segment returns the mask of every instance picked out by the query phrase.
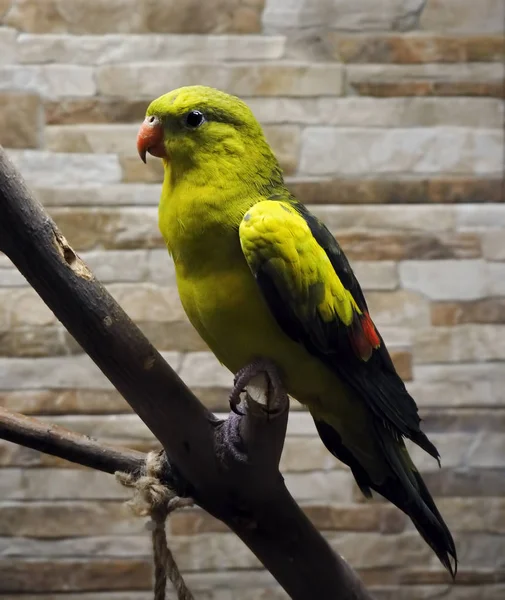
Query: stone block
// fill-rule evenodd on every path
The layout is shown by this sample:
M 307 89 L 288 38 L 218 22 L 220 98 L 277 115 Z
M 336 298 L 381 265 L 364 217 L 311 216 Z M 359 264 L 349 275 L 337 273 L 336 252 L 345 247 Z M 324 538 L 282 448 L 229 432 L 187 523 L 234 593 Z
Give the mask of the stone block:
M 466 258 L 477 258 L 481 256 L 480 238 L 473 234 L 464 233 L 435 235 L 367 233 L 355 233 L 337 232 L 336 237 L 343 249 L 351 259 L 366 260 L 393 260 L 434 259 Z
M 133 320 L 138 321 L 157 321 L 162 322 L 185 321 L 186 317 L 180 301 L 177 289 L 173 287 L 162 287 L 149 283 L 142 284 L 111 284 L 108 289 L 117 301 Z
M 432 31 L 453 32 L 463 32 L 502 33 L 505 28 L 505 7 L 502 0 L 481 0 L 478 4 L 470 0 L 430 0 L 421 14 L 420 25 L 422 29 Z
M 284 478 L 287 488 L 297 501 L 331 501 L 347 503 L 351 502 L 353 493 L 354 479 L 349 470 L 334 470 L 331 471 L 299 473 L 291 472 L 285 474 Z
M 300 151 L 300 128 L 293 125 L 268 125 L 263 128 L 265 136 L 275 155 L 284 173 L 288 175 L 293 173 L 297 170 Z
M 505 465 L 505 435 L 501 432 L 482 432 L 475 440 L 468 454 L 468 463 L 471 467 L 478 468 L 503 468 Z M 504 518 L 502 514 L 502 520 Z
M 144 118 L 150 100 L 146 99 L 138 100 L 131 100 L 127 98 L 105 98 L 101 96 L 96 96 L 92 98 L 79 99 L 61 98 L 57 100 L 45 99 L 44 104 L 47 124 L 62 125 L 72 125 L 84 123 L 100 123 L 104 124 L 125 123 L 131 123 L 140 124 Z
M 50 214 L 71 244 L 77 250 L 92 250 L 96 248 L 115 249 L 127 249 L 158 248 L 165 247 L 157 223 L 157 209 L 153 207 L 101 208 L 76 208 L 56 207 L 50 210 Z M 78 159 L 80 155 L 73 155 Z
M 490 296 L 503 295 L 505 287 L 502 281 L 505 273 L 505 265 L 501 263 L 486 263 L 480 260 L 457 261 L 453 260 L 442 260 L 438 261 L 406 261 L 399 264 L 400 281 L 403 287 L 423 293 L 431 299 L 444 301 L 449 300 L 465 301 L 476 300 Z
M 398 287 L 398 278 L 396 264 L 392 261 L 353 261 L 352 268 L 363 290 L 367 291 L 371 290 L 375 291 L 394 290 Z
M 359 95 L 380 97 L 401 96 L 468 96 L 472 97 L 487 96 L 499 98 L 503 97 L 501 68 L 499 63 L 476 63 L 398 65 L 384 64 L 348 65 L 346 71 L 348 82 Z
M 252 33 L 260 31 L 260 18 L 263 1 L 243 3 L 237 0 L 210 0 L 206 11 L 199 11 L 200 5 L 196 0 L 188 0 L 181 4 L 169 3 L 158 0 L 153 0 L 139 4 L 133 0 L 114 0 L 105 4 L 99 0 L 41 0 L 35 4 L 27 0 L 18 0 L 5 19 L 6 23 L 21 30 L 33 33 L 59 33 L 66 32 L 79 34 L 136 33 L 156 32 L 161 33 L 222 33 L 229 32 Z
M 131 511 L 124 502 L 108 501 L 63 501 L 56 503 L 35 502 L 27 503 L 9 501 L 0 504 L 0 535 L 49 539 L 68 537 L 115 535 L 119 536 L 128 535 L 142 535 L 145 521 L 134 517 Z
M 97 471 L 78 469 L 33 469 L 28 477 L 22 469 L 3 469 L 0 481 L 0 488 L 3 500 L 37 500 L 100 499 L 119 500 L 128 498 L 128 491 L 116 483 L 110 475 Z
M 214 355 L 208 352 L 194 352 L 183 356 L 181 368 L 178 374 L 190 387 L 208 386 L 229 387 L 233 381 L 233 375 L 216 359 Z
M 485 174 L 499 173 L 503 158 L 503 133 L 497 130 L 486 130 L 461 128 L 385 129 L 309 127 L 304 130 L 302 137 L 302 150 L 300 162 L 300 172 L 309 175 L 359 175 L 374 173 L 424 173 Z
M 23 357 L 63 356 L 73 353 L 63 338 L 61 328 L 56 326 L 43 327 L 26 327 L 10 328 L 8 331 L 0 332 L 0 356 Z
M 45 98 L 58 98 L 63 96 L 82 97 L 87 97 L 95 95 L 96 89 L 92 67 L 58 64 L 56 65 L 32 65 L 26 66 L 14 65 L 0 66 L 0 90 L 9 91 L 14 91 L 39 94 Z
M 142 90 L 142 96 L 152 99 L 180 86 L 200 84 L 209 85 L 240 96 L 310 96 L 341 95 L 343 90 L 343 71 L 341 65 L 331 64 L 310 64 L 294 62 L 278 63 L 274 62 L 249 64 L 245 63 L 224 63 L 213 65 L 198 63 L 166 62 L 161 69 L 156 63 L 137 63 L 101 66 L 97 69 L 96 78 L 99 93 L 106 95 L 132 97 L 132 90 Z
M 33 289 L 26 287 L 16 289 L 0 288 L 0 320 L 1 330 L 6 331 L 10 328 L 15 328 L 25 326 L 48 326 L 56 324 L 56 320 L 54 315 Z
M 384 536 L 379 533 L 353 533 L 333 533 L 329 538 L 330 545 L 341 553 L 344 558 L 355 568 L 364 569 L 384 568 L 393 569 L 409 566 L 414 566 L 420 562 L 424 564 L 430 560 L 431 550 L 423 541 L 417 532 L 408 532 L 397 535 L 390 535 Z
M 114 183 L 119 182 L 121 175 L 120 167 L 117 157 L 113 155 L 79 155 L 55 153 L 31 150 L 11 150 L 8 155 L 29 184 L 44 187 L 74 185 L 96 185 L 102 183 Z
M 328 0 L 324 2 L 315 2 L 308 0 L 292 0 L 288 2 L 281 0 L 267 0 L 263 16 L 263 26 L 268 31 L 278 31 L 301 28 L 317 28 L 322 26 L 344 31 L 389 30 L 401 30 L 410 29 L 415 26 L 418 21 L 419 15 L 424 5 L 423 0 L 382 0 L 380 4 L 371 0 L 356 0 L 351 3 L 340 0 Z
M 343 230 L 392 233 L 397 231 L 406 232 L 410 234 L 446 232 L 454 229 L 456 221 L 454 208 L 450 206 L 432 206 L 414 205 L 392 206 L 369 206 L 365 205 L 351 206 L 342 206 L 337 204 L 333 206 L 311 206 L 311 212 L 321 219 L 331 231 L 343 231 Z
M 136 137 L 139 125 L 91 125 L 76 125 L 48 126 L 45 131 L 45 141 L 47 149 L 54 152 L 73 153 L 93 153 L 110 154 L 114 153 L 138 157 L 136 146 Z
M 390 352 L 393 363 L 399 375 L 404 381 L 408 381 L 412 380 L 413 376 L 412 367 L 413 360 L 412 355 L 410 351 L 393 349 Z
M 327 33 L 324 38 L 326 46 L 332 58 L 348 63 L 382 63 L 405 64 L 479 62 L 501 62 L 505 50 L 505 43 L 503 35 L 450 35 L 426 33 L 411 33 L 407 35 L 391 34 L 382 34 L 348 35 L 333 31 Z
M 468 229 L 484 231 L 488 228 L 492 229 L 501 228 L 505 228 L 505 206 L 500 200 L 494 205 L 485 207 L 476 205 L 466 205 L 458 206 L 456 210 L 456 227 L 464 230 Z
M 219 61 L 223 60 L 240 61 L 281 59 L 284 53 L 285 41 L 284 36 L 240 35 L 211 35 L 171 34 L 165 35 L 153 34 L 145 35 L 123 34 L 85 35 L 51 34 L 20 34 L 17 40 L 17 56 L 20 63 L 34 64 L 39 63 L 57 63 L 95 65 L 113 63 L 175 60 L 196 61 Z
M 414 365 L 414 381 L 408 382 L 407 387 L 421 409 L 428 407 L 436 407 L 441 408 L 450 406 L 460 409 L 464 407 L 485 406 L 500 407 L 505 405 L 505 393 L 503 389 L 503 381 L 487 381 L 483 378 L 469 381 L 452 381 L 451 382 L 418 380 L 421 375 L 428 377 L 425 368 L 430 369 L 432 365 Z
M 449 126 L 482 127 L 500 127 L 503 120 L 503 101 L 491 98 L 442 98 L 422 97 L 386 98 L 354 97 L 291 98 L 281 97 L 247 98 L 247 104 L 261 123 L 292 123 L 296 124 L 356 127 L 425 127 L 442 125 Z
M 318 436 L 311 437 L 303 436 L 290 436 L 286 438 L 281 460 L 280 468 L 283 473 L 290 472 L 309 472 L 314 470 L 321 471 L 329 471 L 343 468 L 343 464 L 338 461 L 324 446 Z
M 16 63 L 17 61 L 17 48 L 16 44 L 17 32 L 14 28 L 1 27 L 0 30 L 0 65 Z M 2 8 L 0 2 L 0 15 Z
M 413 352 L 415 362 L 421 364 L 426 363 L 467 362 L 496 361 L 505 360 L 505 326 L 495 325 L 476 325 L 471 324 L 449 327 L 438 327 L 416 330 L 413 336 Z
M 370 204 L 384 204 L 461 203 L 492 203 L 501 201 L 502 180 L 497 177 L 476 178 L 470 177 L 454 177 L 440 176 L 435 179 L 431 179 L 409 175 L 408 178 L 400 176 L 362 177 L 288 178 L 287 185 L 296 196 L 305 203 L 317 205 L 337 203 L 341 205 Z
M 495 323 L 505 323 L 505 298 L 498 298 L 487 298 L 480 300 L 454 302 L 433 302 L 431 305 L 431 323 L 435 326 L 451 326 L 472 323 L 486 324 Z
M 164 176 L 164 170 L 162 161 L 156 158 L 149 157 L 146 165 L 140 161 L 138 156 L 120 156 L 120 163 L 122 170 L 122 181 L 125 183 L 134 183 L 149 184 L 162 183 Z
M 7 558 L 0 561 L 0 594 L 12 593 L 17 594 L 37 590 L 37 594 L 47 592 L 81 592 L 109 590 L 108 599 L 112 590 L 150 590 L 152 586 L 151 574 L 152 566 L 150 559 L 138 560 L 118 559 L 92 559 L 88 558 L 62 560 L 48 559 L 35 559 L 21 560 L 17 558 Z
M 366 297 L 371 316 L 378 327 L 407 327 L 414 328 L 421 327 L 429 323 L 429 303 L 419 294 L 413 293 L 406 290 L 399 290 L 392 292 L 371 292 L 367 293 Z
M 10 410 L 29 415 L 68 415 L 84 413 L 89 415 L 98 414 L 110 414 L 131 413 L 130 407 L 116 390 L 59 389 L 54 390 L 14 390 L 0 392 L 0 406 Z
M 46 206 L 65 206 L 70 207 L 74 205 L 91 207 L 96 206 L 158 206 L 161 190 L 160 185 L 140 184 L 96 184 L 98 185 L 82 187 L 67 186 L 63 188 L 47 187 L 36 187 L 33 191 L 38 200 Z
M 482 244 L 483 256 L 488 260 L 505 261 L 505 237 L 502 230 L 497 229 L 497 230 L 487 232 L 482 235 Z

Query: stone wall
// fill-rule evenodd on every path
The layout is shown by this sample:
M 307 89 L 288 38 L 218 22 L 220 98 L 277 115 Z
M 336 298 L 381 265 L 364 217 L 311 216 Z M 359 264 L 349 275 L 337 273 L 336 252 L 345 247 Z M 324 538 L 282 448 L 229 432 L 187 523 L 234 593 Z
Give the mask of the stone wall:
M 291 187 L 337 235 L 365 290 L 372 313 L 422 411 L 426 429 L 442 453 L 442 470 L 417 448 L 412 452 L 457 540 L 461 563 L 457 584 L 452 586 L 434 556 L 400 512 L 380 502 L 364 503 L 348 470 L 326 453 L 306 412 L 293 407 L 282 465 L 287 484 L 314 521 L 383 600 L 497 600 L 505 597 L 505 212 L 503 189 L 503 0 L 427 0 L 385 0 L 266 0 L 145 0 L 0 0 L 0 140 L 72 244 L 187 382 L 214 411 L 224 411 L 232 376 L 218 365 L 186 321 L 175 289 L 173 272 L 157 229 L 156 214 L 162 174 L 158 161 L 150 160 L 146 168 L 136 157 L 135 134 L 150 99 L 183 84 L 207 83 L 243 96 L 253 108 L 282 163 Z M 150 598 L 150 552 L 148 534 L 122 505 L 126 493 L 111 478 L 7 443 L 0 443 L 0 597 L 30 600 L 142 600 Z M 144 449 L 153 447 L 153 438 L 4 256 L 0 258 L 0 404 L 109 441 Z M 170 522 L 170 542 L 199 600 L 271 600 L 285 597 L 238 539 L 201 511 L 177 513 Z

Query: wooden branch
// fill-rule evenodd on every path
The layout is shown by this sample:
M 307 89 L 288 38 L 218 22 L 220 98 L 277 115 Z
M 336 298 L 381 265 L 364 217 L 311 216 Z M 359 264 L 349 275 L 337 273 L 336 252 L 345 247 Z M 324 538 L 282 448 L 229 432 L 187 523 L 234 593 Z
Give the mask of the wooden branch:
M 0 407 L 0 438 L 16 443 L 23 446 L 77 463 L 87 467 L 113 474 L 118 471 L 136 474 L 140 472 L 145 460 L 145 454 L 131 449 L 122 449 L 102 443 L 85 435 L 73 432 L 53 424 L 48 424 L 39 420 L 17 413 L 12 412 Z
M 70 246 L 40 205 L 32 197 L 21 178 L 0 147 L 0 246 L 59 319 L 123 396 L 164 447 L 169 462 L 183 480 L 185 488 L 203 508 L 226 523 L 249 547 L 294 600 L 369 600 L 370 596 L 348 564 L 336 555 L 300 509 L 287 490 L 278 469 L 287 421 L 287 411 L 274 419 L 269 419 L 260 411 L 246 411 L 245 416 L 232 415 L 225 421 L 220 421 L 201 404 L 98 281 Z

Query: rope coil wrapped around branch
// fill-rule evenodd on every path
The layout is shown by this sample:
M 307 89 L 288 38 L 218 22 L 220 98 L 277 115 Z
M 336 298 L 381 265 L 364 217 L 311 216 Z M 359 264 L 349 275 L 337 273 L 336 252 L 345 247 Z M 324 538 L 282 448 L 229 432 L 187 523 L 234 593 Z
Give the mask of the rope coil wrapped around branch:
M 124 486 L 134 490 L 133 498 L 126 503 L 135 515 L 143 517 L 148 515 L 151 519 L 150 527 L 152 538 L 154 569 L 154 600 L 165 600 L 167 575 L 173 585 L 179 600 L 194 600 L 194 597 L 188 588 L 168 545 L 165 526 L 166 520 L 170 513 L 180 508 L 192 506 L 194 502 L 192 498 L 178 496 L 176 492 L 162 482 L 164 452 L 148 452 L 142 474 L 137 478 L 132 473 L 115 472 L 116 479 Z

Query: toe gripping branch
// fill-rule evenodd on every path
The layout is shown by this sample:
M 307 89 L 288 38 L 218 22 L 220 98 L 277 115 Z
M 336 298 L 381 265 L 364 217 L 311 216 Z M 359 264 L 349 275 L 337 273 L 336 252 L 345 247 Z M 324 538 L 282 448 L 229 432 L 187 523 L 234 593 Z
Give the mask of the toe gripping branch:
M 241 406 L 242 402 L 241 393 L 246 392 L 246 401 L 251 408 L 258 407 L 266 414 L 272 417 L 280 416 L 289 406 L 289 399 L 278 368 L 271 360 L 260 358 L 245 366 L 236 373 L 234 381 L 234 386 L 229 398 L 230 408 L 235 414 L 244 416 Z

